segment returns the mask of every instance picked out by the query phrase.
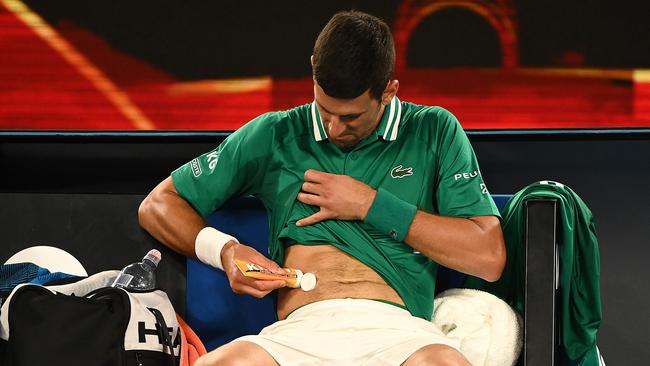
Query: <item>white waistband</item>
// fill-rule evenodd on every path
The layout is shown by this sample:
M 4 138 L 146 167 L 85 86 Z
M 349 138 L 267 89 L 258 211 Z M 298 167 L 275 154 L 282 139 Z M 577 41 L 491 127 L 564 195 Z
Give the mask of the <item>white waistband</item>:
M 291 319 L 310 315 L 314 313 L 321 314 L 331 312 L 336 314 L 347 313 L 352 313 L 359 312 L 365 314 L 371 313 L 380 314 L 394 314 L 411 315 L 408 311 L 395 305 L 376 300 L 351 298 L 343 298 L 341 299 L 333 299 L 323 300 L 308 304 L 298 308 L 289 314 L 287 319 Z

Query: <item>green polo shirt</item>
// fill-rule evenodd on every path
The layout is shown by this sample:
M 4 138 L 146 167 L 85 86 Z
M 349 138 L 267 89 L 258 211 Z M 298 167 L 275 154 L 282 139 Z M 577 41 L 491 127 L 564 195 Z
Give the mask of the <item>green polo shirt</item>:
M 296 242 L 306 244 L 330 244 L 356 258 L 376 271 L 401 297 L 409 311 L 415 316 L 430 319 L 432 314 L 437 264 L 405 244 L 361 221 L 327 220 L 310 226 L 296 227 L 295 221 L 317 212 L 319 208 L 301 203 L 296 198 L 303 182 L 304 172 L 309 169 L 350 176 L 376 189 L 381 188 L 425 211 L 445 216 L 466 217 L 485 215 L 500 215 L 483 182 L 474 152 L 464 132 L 455 117 L 443 108 L 423 106 L 400 101 L 396 96 L 387 107 L 376 130 L 353 148 L 344 151 L 329 141 L 316 104 L 307 104 L 285 111 L 267 113 L 251 121 L 232 134 L 215 149 L 194 159 L 173 172 L 172 177 L 177 191 L 203 216 L 209 215 L 231 197 L 250 194 L 258 197 L 268 210 L 270 221 L 269 255 L 282 266 L 286 246 Z

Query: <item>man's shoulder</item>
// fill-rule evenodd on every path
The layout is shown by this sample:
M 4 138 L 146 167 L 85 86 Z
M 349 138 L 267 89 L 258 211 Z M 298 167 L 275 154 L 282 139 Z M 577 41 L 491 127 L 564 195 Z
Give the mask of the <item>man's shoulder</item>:
M 307 124 L 310 104 L 305 104 L 287 110 L 271 111 L 263 114 L 250 121 L 240 128 L 237 132 L 245 135 L 256 134 L 267 134 L 270 136 L 284 136 L 288 134 L 302 133 L 301 132 Z
M 405 118 L 412 119 L 427 120 L 425 121 L 445 120 L 451 118 L 455 118 L 453 114 L 448 110 L 441 106 L 433 106 L 423 105 L 405 101 L 401 101 L 404 115 Z
M 406 125 L 413 129 L 423 130 L 424 129 L 431 132 L 439 131 L 449 126 L 450 124 L 454 125 L 458 123 L 458 121 L 454 115 L 448 110 L 440 106 L 430 106 L 407 102 L 402 101 L 403 119 Z
M 293 108 L 284 110 L 270 111 L 263 114 L 252 120 L 248 123 L 258 124 L 263 123 L 269 126 L 285 123 L 290 123 L 301 122 L 307 120 L 310 106 L 310 104 L 303 104 L 305 105 L 300 105 Z

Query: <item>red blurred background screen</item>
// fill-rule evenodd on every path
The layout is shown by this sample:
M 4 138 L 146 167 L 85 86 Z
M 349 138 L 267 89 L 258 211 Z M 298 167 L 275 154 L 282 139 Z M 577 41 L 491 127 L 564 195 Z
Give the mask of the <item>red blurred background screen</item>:
M 220 1 L 28 0 L 0 0 L 0 130 L 233 130 L 260 114 L 311 102 L 313 98 L 309 59 L 315 38 L 328 19 L 338 10 L 359 9 L 383 18 L 393 29 L 397 54 L 395 77 L 400 80 L 400 99 L 413 102 L 444 107 L 453 112 L 467 129 L 567 128 L 629 128 L 650 126 L 650 14 L 644 2 L 612 1 L 469 1 L 262 1 L 224 2 Z

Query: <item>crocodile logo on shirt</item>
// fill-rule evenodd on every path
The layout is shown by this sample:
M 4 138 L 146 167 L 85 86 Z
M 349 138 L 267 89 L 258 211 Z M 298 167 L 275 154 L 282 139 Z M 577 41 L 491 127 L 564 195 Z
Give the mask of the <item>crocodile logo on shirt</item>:
M 404 169 L 402 165 L 398 165 L 392 169 L 390 173 L 392 178 L 398 178 L 400 179 L 407 176 L 413 175 L 413 170 L 411 167 L 405 168 Z

